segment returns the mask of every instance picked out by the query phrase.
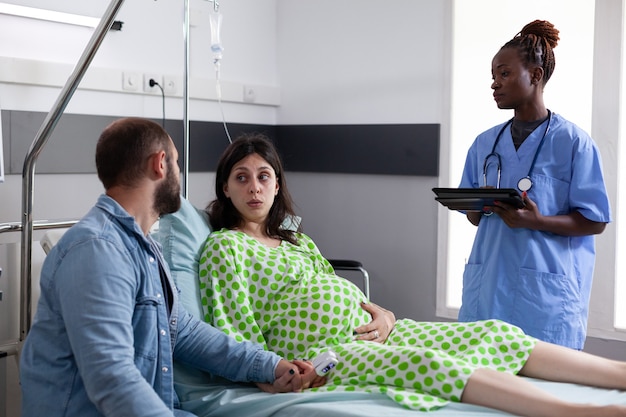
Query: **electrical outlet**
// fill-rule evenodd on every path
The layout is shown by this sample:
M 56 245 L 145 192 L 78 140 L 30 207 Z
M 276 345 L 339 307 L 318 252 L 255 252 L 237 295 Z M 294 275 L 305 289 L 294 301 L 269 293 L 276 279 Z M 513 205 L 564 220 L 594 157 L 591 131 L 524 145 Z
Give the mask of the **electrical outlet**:
M 255 88 L 251 86 L 244 86 L 243 91 L 243 101 L 247 103 L 252 103 L 256 101 L 256 98 L 257 94 Z
M 122 89 L 126 91 L 135 91 L 139 90 L 140 86 L 141 80 L 140 74 L 132 72 L 123 72 L 123 78 Z
M 160 92 L 160 88 L 158 86 L 154 85 L 155 86 L 150 86 L 150 80 L 152 79 L 156 82 L 162 87 L 163 87 L 163 85 L 162 76 L 155 74 L 145 73 L 147 74 L 144 74 L 143 84 L 143 88 L 144 92 L 148 92 L 153 93 Z
M 167 95 L 175 95 L 177 92 L 177 85 L 178 83 L 176 78 L 172 76 L 164 76 L 163 78 L 163 82 L 164 94 Z

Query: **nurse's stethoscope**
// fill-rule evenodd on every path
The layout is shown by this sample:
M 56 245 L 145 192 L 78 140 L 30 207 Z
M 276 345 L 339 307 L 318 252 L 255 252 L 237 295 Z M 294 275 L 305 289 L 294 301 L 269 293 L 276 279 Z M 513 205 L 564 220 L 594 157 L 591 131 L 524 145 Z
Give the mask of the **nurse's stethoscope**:
M 512 118 L 501 128 L 494 142 L 491 152 L 484 158 L 483 170 L 484 186 L 487 186 L 487 169 L 489 165 L 489 160 L 495 157 L 497 160 L 497 181 L 496 188 L 500 188 L 501 168 L 501 156 L 495 150 L 505 129 L 512 124 L 513 118 Z M 530 176 L 540 151 L 550 127 L 552 116 L 552 112 L 548 109 L 548 121 L 544 132 L 536 151 L 527 175 L 519 180 L 517 184 L 518 189 L 523 192 L 530 190 L 533 184 Z

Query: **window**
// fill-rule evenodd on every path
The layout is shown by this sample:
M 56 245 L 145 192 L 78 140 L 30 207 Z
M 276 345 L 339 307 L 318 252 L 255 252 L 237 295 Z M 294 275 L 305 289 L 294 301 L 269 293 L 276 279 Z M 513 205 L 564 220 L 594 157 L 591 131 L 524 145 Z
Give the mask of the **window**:
M 615 307 L 615 327 L 623 330 L 626 329 L 626 304 L 623 297 L 626 292 L 626 259 L 622 256 L 616 256 L 616 280 L 613 300 Z M 626 171 L 620 164 L 618 172 L 619 184 L 617 202 L 616 207 L 613 207 L 613 216 L 618 219 L 616 222 L 616 243 L 614 252 L 619 255 L 626 239 L 626 222 L 619 221 L 617 208 L 622 207 L 626 204 Z M 618 153 L 618 163 L 626 164 L 626 146 L 620 146 Z M 618 116 L 619 120 L 626 120 L 626 106 L 620 106 L 620 110 Z M 626 66 L 621 62 L 621 76 L 622 84 L 626 79 Z M 626 89 L 622 88 L 620 95 L 620 103 L 626 103 Z M 626 35 L 622 35 L 622 56 L 624 56 L 626 44 Z M 622 138 L 621 129 L 618 128 L 618 138 Z M 618 139 L 618 142 L 623 142 Z

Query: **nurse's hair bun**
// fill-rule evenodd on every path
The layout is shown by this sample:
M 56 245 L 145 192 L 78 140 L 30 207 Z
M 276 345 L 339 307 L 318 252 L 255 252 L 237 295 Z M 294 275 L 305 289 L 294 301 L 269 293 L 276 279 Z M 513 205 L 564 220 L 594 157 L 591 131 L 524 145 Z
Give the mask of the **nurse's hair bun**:
M 500 49 L 513 48 L 518 50 L 520 58 L 523 64 L 528 68 L 538 66 L 544 70 L 542 84 L 545 85 L 554 71 L 555 63 L 555 59 L 553 49 L 557 46 L 559 39 L 559 32 L 550 21 L 540 20 L 536 20 L 525 25 L 521 31 L 517 34 Z
M 531 35 L 544 39 L 547 44 L 552 48 L 556 47 L 560 39 L 558 35 L 559 35 L 559 31 L 555 28 L 553 24 L 548 21 L 542 20 L 535 20 L 525 26 L 517 36 L 521 36 L 523 37 Z

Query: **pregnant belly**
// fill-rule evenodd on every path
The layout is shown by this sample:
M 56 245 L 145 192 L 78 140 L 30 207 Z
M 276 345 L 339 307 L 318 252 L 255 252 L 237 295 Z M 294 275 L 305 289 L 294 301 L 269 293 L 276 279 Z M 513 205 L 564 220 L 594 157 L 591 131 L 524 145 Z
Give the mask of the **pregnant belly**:
M 277 302 L 272 312 L 265 315 L 264 335 L 269 348 L 273 351 L 289 359 L 298 358 L 306 358 L 310 349 L 321 346 L 332 345 L 353 340 L 353 329 L 371 321 L 369 314 L 363 310 L 360 304 L 365 298 L 361 291 L 353 283 L 340 277 L 329 275 L 311 280 L 306 290 L 298 290 Z

